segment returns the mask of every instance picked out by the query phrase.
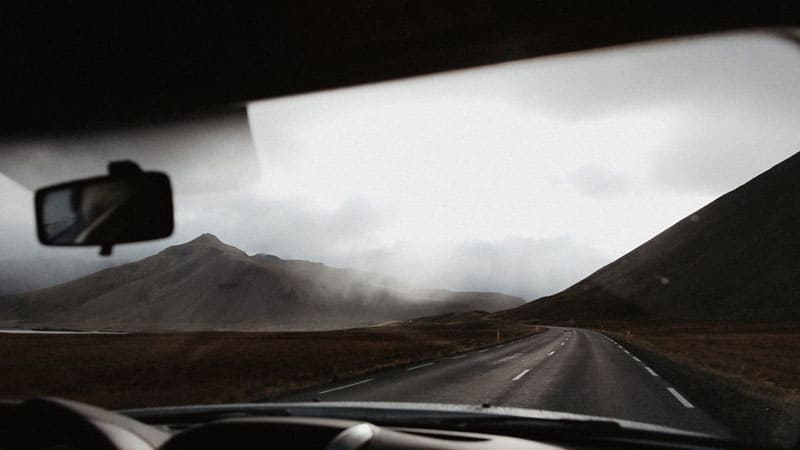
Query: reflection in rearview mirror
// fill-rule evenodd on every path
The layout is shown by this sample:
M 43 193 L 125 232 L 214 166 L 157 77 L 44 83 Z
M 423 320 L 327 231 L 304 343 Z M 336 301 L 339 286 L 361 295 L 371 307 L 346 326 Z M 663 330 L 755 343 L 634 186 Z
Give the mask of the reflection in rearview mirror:
M 170 236 L 173 230 L 172 194 L 169 179 L 165 174 L 153 172 L 140 172 L 126 176 L 115 176 L 92 178 L 53 186 L 36 191 L 36 201 L 37 230 L 39 240 L 43 245 L 96 246 L 109 247 L 114 244 L 155 239 Z

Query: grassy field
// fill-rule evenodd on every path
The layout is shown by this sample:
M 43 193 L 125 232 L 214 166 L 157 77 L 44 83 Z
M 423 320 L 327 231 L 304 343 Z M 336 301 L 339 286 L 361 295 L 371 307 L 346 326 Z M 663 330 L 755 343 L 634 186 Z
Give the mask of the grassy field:
M 108 408 L 249 401 L 261 400 L 316 385 L 348 379 L 372 372 L 494 344 L 499 330 L 501 342 L 540 332 L 539 328 L 506 321 L 483 319 L 477 316 L 456 316 L 377 327 L 325 332 L 268 332 L 256 333 L 224 332 L 108 335 L 64 335 L 0 334 L 0 398 L 26 398 L 45 395 L 59 396 L 82 401 Z
M 679 363 L 713 375 L 753 393 L 769 396 L 786 403 L 800 405 L 800 323 L 694 323 L 637 325 L 605 323 L 594 327 L 615 336 L 622 341 L 653 352 Z
M 724 323 L 718 322 L 670 324 L 638 324 L 605 322 L 581 325 L 599 330 L 617 339 L 674 385 L 697 406 L 728 427 L 737 439 L 760 447 L 767 443 L 783 447 L 793 447 L 800 438 L 800 323 Z

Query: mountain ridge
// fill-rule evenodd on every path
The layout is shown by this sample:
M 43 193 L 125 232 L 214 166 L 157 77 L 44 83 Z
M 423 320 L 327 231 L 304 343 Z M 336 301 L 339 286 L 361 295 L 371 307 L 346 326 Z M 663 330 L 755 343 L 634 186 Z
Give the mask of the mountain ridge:
M 691 214 L 621 257 L 561 292 L 497 314 L 501 317 L 525 320 L 657 320 L 677 321 L 731 320 L 766 321 L 800 320 L 800 295 L 797 290 L 800 280 L 800 193 L 800 154 L 799 152 Z
M 250 256 L 236 247 L 226 244 L 213 235 L 206 233 L 188 242 L 168 247 L 156 254 L 135 262 L 106 269 L 76 280 L 41 290 L 5 297 L 0 300 L 0 325 L 8 327 L 58 327 L 74 329 L 115 329 L 156 331 L 221 330 L 331 329 L 370 325 L 391 320 L 402 320 L 431 315 L 475 310 L 496 311 L 525 303 L 521 298 L 492 293 L 477 293 L 413 289 L 382 275 L 329 267 L 321 263 L 299 260 L 285 260 L 273 255 L 258 254 Z

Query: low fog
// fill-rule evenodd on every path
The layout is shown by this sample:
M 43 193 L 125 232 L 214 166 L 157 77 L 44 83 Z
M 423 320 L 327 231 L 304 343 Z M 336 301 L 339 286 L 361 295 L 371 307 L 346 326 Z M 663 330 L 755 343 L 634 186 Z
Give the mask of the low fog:
M 208 232 L 248 253 L 262 253 L 381 273 L 420 287 L 501 292 L 531 300 L 568 287 L 709 202 L 800 150 L 800 53 L 794 44 L 774 36 L 746 34 L 667 42 L 533 60 L 369 86 L 256 102 L 247 108 L 255 160 L 214 176 L 249 182 L 210 191 L 195 186 L 209 168 L 200 163 L 176 169 L 176 233 L 167 240 L 116 247 L 112 262 L 129 262 Z M 42 249 L 35 241 L 31 191 L 0 175 L 0 214 L 3 218 L 2 269 L 7 275 L 16 261 L 63 260 L 75 270 L 85 260 L 87 273 L 96 268 L 96 249 Z M 36 164 L 60 164 L 55 160 Z

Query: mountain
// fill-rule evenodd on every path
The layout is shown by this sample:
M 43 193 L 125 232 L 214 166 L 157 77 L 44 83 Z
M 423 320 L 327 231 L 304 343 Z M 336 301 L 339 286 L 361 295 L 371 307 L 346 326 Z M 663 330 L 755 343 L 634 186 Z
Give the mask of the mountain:
M 800 152 L 687 217 L 627 254 L 559 293 L 498 314 L 502 317 L 526 320 L 589 320 L 606 319 L 631 320 L 642 319 L 696 321 L 715 320 L 775 321 L 800 319 Z
M 475 310 L 495 311 L 524 304 L 523 299 L 492 293 L 469 293 L 411 289 L 380 275 L 328 267 L 320 263 L 284 260 L 272 255 L 249 255 L 208 233 L 187 243 L 170 247 L 157 254 L 139 261 L 103 270 L 83 278 L 46 289 L 0 298 L 0 326 L 84 329 L 116 329 L 157 331 L 215 329 L 237 330 L 288 329 L 327 329 L 359 326 L 445 313 Z

